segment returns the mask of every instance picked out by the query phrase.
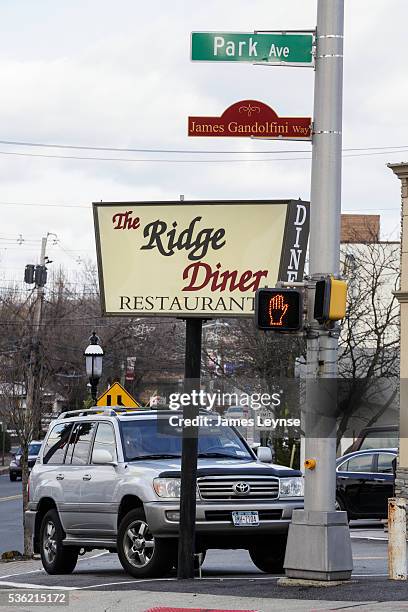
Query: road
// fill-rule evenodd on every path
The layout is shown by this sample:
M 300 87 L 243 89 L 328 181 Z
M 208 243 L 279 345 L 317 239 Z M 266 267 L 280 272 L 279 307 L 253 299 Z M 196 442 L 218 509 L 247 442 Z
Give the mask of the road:
M 23 545 L 22 524 L 22 488 L 21 481 L 10 482 L 8 474 L 0 475 L 0 556 L 3 551 L 16 550 L 22 552 Z M 380 527 L 380 523 L 373 521 L 352 521 L 351 526 L 356 529 L 366 527 Z
M 359 610 L 408 610 L 408 604 L 404 607 L 383 603 L 391 601 L 406 601 L 408 594 L 406 583 L 390 583 L 387 579 L 387 542 L 382 527 L 356 521 L 351 527 L 354 566 L 353 581 L 340 587 L 331 587 L 329 596 L 327 588 L 281 587 L 278 583 L 279 576 L 265 575 L 254 566 L 247 552 L 242 550 L 228 551 L 213 550 L 209 551 L 202 569 L 202 580 L 177 582 L 175 572 L 162 580 L 136 580 L 125 574 L 115 554 L 102 551 L 94 551 L 80 558 L 73 575 L 51 576 L 45 573 L 39 561 L 0 563 L 0 592 L 17 588 L 61 589 L 71 595 L 71 601 L 75 600 L 75 610 L 89 611 L 91 605 L 94 610 L 146 610 L 152 606 L 176 605 L 196 608 L 200 605 L 206 608 L 212 602 L 215 607 L 256 610 L 313 610 L 341 608 L 346 609 L 345 605 L 322 607 L 324 602 L 348 602 L 351 608 L 361 602 L 370 602 L 368 608 L 359 606 Z M 21 515 L 21 482 L 11 483 L 7 476 L 0 476 L 0 551 L 13 549 L 22 550 Z M 308 603 L 306 607 L 298 607 L 297 601 Z M 291 600 L 295 607 L 291 608 L 289 603 L 283 600 Z M 113 597 L 112 606 L 105 605 Z
M 353 580 L 343 585 L 318 588 L 306 588 L 302 586 L 281 587 L 278 582 L 279 576 L 263 574 L 253 565 L 246 551 L 209 551 L 203 567 L 201 580 L 189 581 L 177 581 L 175 573 L 163 579 L 151 580 L 136 580 L 124 573 L 115 555 L 102 551 L 95 551 L 80 559 L 72 575 L 49 576 L 42 570 L 40 562 L 36 561 L 0 564 L 0 593 L 18 589 L 20 593 L 35 589 L 50 593 L 64 593 L 71 598 L 69 608 L 77 612 L 99 610 L 112 612 L 137 611 L 144 612 L 157 606 L 175 606 L 180 607 L 231 610 L 256 610 L 260 612 L 283 611 L 351 610 L 357 608 L 363 612 L 408 611 L 406 583 L 392 583 L 387 580 L 387 541 L 369 538 L 384 537 L 380 530 L 358 530 L 353 530 L 352 539 L 354 562 Z M 19 609 L 27 611 L 27 607 L 13 608 L 9 611 Z
M 124 583 L 133 584 L 140 581 L 133 580 L 125 574 L 119 562 L 116 554 L 111 554 L 104 551 L 94 551 L 80 560 L 75 571 L 72 575 L 58 576 L 49 576 L 41 568 L 39 562 L 34 563 L 33 567 L 38 569 L 28 578 L 26 572 L 13 577 L 13 581 L 32 582 L 50 586 L 87 587 L 104 588 L 108 586 L 112 588 L 118 587 L 123 588 Z M 254 566 L 247 551 L 241 550 L 211 550 L 207 554 L 202 570 L 202 577 L 208 579 L 214 577 L 221 578 L 263 578 L 267 576 Z M 385 576 L 387 572 L 387 541 L 376 540 L 355 539 L 353 535 L 354 576 Z M 2 574 L 14 574 L 13 565 L 8 563 L 6 570 L 2 565 Z M 377 534 L 377 530 L 372 530 L 374 538 Z
M 0 476 L 0 554 L 5 551 L 12 550 L 16 550 L 22 552 L 23 548 L 22 515 L 22 486 L 21 481 L 11 482 L 7 473 Z

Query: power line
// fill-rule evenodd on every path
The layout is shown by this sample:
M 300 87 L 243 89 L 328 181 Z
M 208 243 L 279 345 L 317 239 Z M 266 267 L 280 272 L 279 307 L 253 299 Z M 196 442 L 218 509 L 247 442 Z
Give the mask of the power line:
M 0 206 L 4 205 L 5 206 L 25 206 L 44 207 L 55 208 L 53 207 L 74 208 L 85 208 L 91 210 L 91 205 L 63 204 L 55 204 L 34 203 L 14 202 L 10 202 L 0 201 Z
M 97 157 L 68 155 L 29 153 L 16 152 L 0 151 L 0 155 L 8 156 L 31 157 L 51 159 L 67 159 L 83 161 L 103 161 L 114 162 L 137 163 L 159 163 L 182 164 L 189 164 L 236 163 L 259 163 L 275 161 L 286 161 L 311 160 L 311 156 L 307 157 L 283 158 L 278 158 L 273 160 L 269 159 L 181 159 L 164 159 L 144 158 L 138 159 L 132 158 L 110 157 Z
M 198 164 L 259 163 L 269 163 L 279 161 L 300 161 L 304 160 L 311 161 L 311 153 L 307 151 L 301 151 L 310 154 L 306 157 L 292 157 L 269 159 L 267 158 L 253 159 L 164 159 L 144 158 L 138 159 L 132 158 L 110 157 L 95 157 L 68 155 L 29 153 L 0 151 L 0 155 L 9 156 L 28 157 L 52 159 L 66 159 L 84 161 L 96 161 L 130 163 L 149 163 L 153 164 L 157 163 L 174 164 Z M 408 151 L 408 146 L 397 150 L 384 150 L 375 152 L 344 154 L 342 158 L 371 156 L 384 155 L 390 155 Z M 280 151 L 280 153 L 292 154 L 296 151 L 288 151 L 286 152 Z M 271 152 L 263 152 L 257 151 L 256 154 L 273 153 Z
M 14 202 L 0 201 L 0 206 L 20 206 L 37 207 L 60 208 L 79 208 L 86 209 L 90 211 L 92 210 L 91 204 L 72 204 L 56 203 L 48 204 L 42 203 L 20 202 Z M 342 209 L 342 213 L 358 213 L 362 211 L 371 211 L 375 212 L 400 210 L 400 207 L 378 208 L 374 207 L 375 208 Z M 93 249 L 76 249 L 70 251 L 75 252 L 81 252 L 79 251 L 93 252 Z M 33 240 L 33 242 L 40 242 L 40 240 Z M 133 203 L 137 205 L 138 201 Z M 188 203 L 188 200 L 185 201 Z
M 260 153 L 257 151 L 215 150 L 182 149 L 146 148 L 102 146 L 88 145 L 75 145 L 56 143 L 45 143 L 21 141 L 0 140 L 0 144 L 6 145 L 45 148 L 52 148 L 74 150 L 102 151 L 119 152 L 161 153 L 184 154 L 255 154 Z M 398 146 L 373 147 L 355 148 L 343 148 L 342 151 L 358 151 L 381 150 L 397 149 L 402 150 L 408 150 L 408 145 L 400 145 Z M 269 154 L 286 153 L 284 154 L 297 153 L 309 153 L 309 150 L 294 150 L 290 151 L 282 150 L 276 150 L 272 151 L 263 151 L 262 153 Z M 264 140 L 255 138 L 251 140 Z

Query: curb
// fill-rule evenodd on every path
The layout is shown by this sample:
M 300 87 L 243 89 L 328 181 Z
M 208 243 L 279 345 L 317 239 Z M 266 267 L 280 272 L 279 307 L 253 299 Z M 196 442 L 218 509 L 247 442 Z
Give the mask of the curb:
M 0 466 L 0 475 L 5 474 L 3 473 L 8 473 L 9 469 L 9 467 L 7 466 Z
M 342 585 L 349 585 L 352 581 L 351 579 L 347 580 L 334 580 L 324 581 L 316 579 L 305 579 L 295 578 L 283 577 L 278 579 L 277 584 L 282 587 L 312 587 L 316 588 L 321 587 L 334 587 Z M 353 582 L 354 584 L 359 583 L 355 579 Z

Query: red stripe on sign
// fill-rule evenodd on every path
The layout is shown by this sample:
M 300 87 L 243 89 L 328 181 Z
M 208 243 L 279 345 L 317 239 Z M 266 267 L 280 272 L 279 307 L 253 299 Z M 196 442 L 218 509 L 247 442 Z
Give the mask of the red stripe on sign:
M 150 608 L 144 611 L 147 612 L 257 612 L 254 610 L 228 610 L 224 609 L 204 608 L 190 608 L 158 607 Z

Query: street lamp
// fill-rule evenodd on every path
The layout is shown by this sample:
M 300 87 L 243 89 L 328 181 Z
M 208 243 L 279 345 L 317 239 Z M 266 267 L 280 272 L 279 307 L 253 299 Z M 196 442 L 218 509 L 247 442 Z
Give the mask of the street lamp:
M 97 400 L 97 386 L 102 374 L 102 361 L 104 353 L 102 348 L 99 344 L 99 338 L 94 331 L 89 339 L 90 343 L 84 352 L 86 364 L 86 372 L 90 382 L 92 399 L 96 405 Z

